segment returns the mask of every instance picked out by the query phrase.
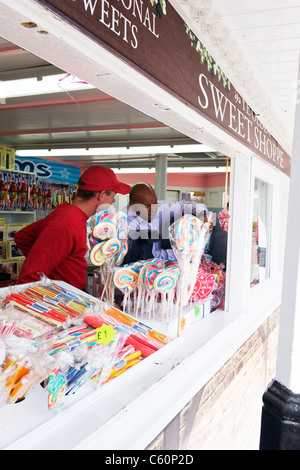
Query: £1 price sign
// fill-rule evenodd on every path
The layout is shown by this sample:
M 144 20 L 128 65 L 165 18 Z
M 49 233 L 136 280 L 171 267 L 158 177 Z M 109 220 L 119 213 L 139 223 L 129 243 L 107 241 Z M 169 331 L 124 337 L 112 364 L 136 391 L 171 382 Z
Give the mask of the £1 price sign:
M 113 326 L 111 325 L 103 324 L 101 327 L 96 329 L 96 337 L 98 344 L 104 344 L 106 345 L 112 341 L 113 341 L 116 332 Z

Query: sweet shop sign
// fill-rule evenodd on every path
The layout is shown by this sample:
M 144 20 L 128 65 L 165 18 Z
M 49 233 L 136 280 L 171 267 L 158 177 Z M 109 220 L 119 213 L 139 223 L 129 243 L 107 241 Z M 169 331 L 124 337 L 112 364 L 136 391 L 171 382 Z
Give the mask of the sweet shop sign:
M 263 125 L 255 113 L 235 89 L 198 38 L 193 33 L 171 5 L 164 0 L 36 0 L 41 4 L 52 10 L 63 19 L 134 68 L 190 107 L 241 142 L 269 163 L 288 175 L 290 171 L 290 157 Z

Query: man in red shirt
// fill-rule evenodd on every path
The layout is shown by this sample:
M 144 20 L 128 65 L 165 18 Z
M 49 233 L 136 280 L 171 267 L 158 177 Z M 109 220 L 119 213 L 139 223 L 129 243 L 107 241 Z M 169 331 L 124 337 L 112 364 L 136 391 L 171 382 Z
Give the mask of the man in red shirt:
M 86 242 L 87 230 L 86 223 L 89 217 L 96 213 L 98 207 L 102 205 L 108 206 L 112 204 L 116 193 L 128 194 L 131 188 L 129 185 L 119 182 L 115 174 L 111 169 L 100 166 L 94 166 L 86 170 L 81 176 L 78 182 L 78 190 L 73 204 L 64 203 L 59 205 L 45 218 L 31 224 L 18 232 L 13 239 L 26 258 L 19 275 L 18 284 L 26 283 L 40 280 L 42 275 L 46 275 L 49 279 L 65 281 L 71 285 L 80 289 L 86 289 L 87 279 L 87 263 L 85 256 L 87 249 Z

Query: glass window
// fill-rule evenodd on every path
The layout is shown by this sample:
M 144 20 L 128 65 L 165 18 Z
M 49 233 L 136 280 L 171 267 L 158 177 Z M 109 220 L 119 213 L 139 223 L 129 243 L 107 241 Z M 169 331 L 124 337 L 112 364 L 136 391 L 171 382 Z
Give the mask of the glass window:
M 261 282 L 270 277 L 271 232 L 271 217 L 272 209 L 271 205 L 272 201 L 272 185 L 255 177 L 254 186 L 253 214 L 252 225 L 251 262 L 251 274 L 250 285 L 253 286 Z

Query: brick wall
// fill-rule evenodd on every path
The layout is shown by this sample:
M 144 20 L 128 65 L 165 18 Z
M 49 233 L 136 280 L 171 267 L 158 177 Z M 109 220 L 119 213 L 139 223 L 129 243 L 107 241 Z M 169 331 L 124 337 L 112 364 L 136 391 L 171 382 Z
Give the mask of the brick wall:
M 153 450 L 250 450 L 259 448 L 262 401 L 263 394 L 275 375 L 279 321 L 279 308 L 264 323 L 243 345 L 205 386 L 194 397 L 153 442 L 146 449 Z

